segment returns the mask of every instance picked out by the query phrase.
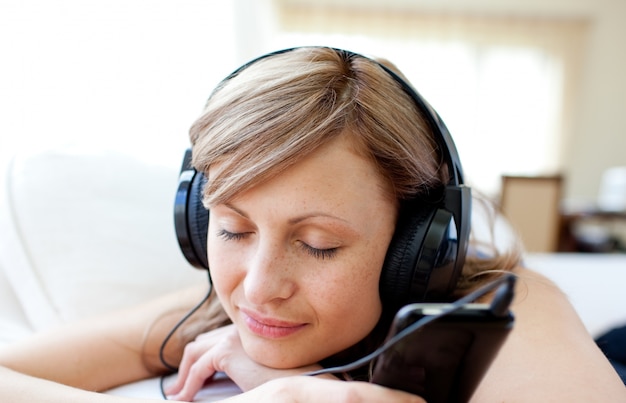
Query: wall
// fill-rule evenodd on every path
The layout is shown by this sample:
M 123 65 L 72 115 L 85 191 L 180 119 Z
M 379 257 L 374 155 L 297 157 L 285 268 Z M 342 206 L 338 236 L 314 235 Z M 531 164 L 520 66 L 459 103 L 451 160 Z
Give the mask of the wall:
M 565 198 L 572 204 L 585 205 L 595 201 L 602 172 L 609 167 L 617 165 L 626 165 L 626 109 L 626 48 L 622 42 L 626 35 L 626 3 L 622 0 L 474 0 L 470 1 L 463 0 L 315 0 L 316 5 L 328 4 L 361 7 L 408 8 L 430 12 L 471 13 L 481 15 L 516 15 L 545 18 L 562 18 L 585 19 L 589 24 L 586 41 L 580 44 L 583 56 L 579 71 L 578 84 L 568 100 L 573 111 L 571 121 L 567 122 L 562 154 L 563 172 L 566 178 Z M 307 3 L 307 0 L 275 0 L 286 3 Z
M 271 33 L 271 14 L 268 7 L 272 0 L 232 0 L 237 9 L 235 18 L 238 28 L 230 31 L 228 10 L 217 10 L 213 2 L 186 0 L 177 2 L 140 0 L 100 2 L 98 7 L 76 0 L 0 0 L 0 46 L 3 56 L 0 78 L 0 105 L 3 117 L 0 121 L 0 159 L 9 149 L 37 143 L 57 143 L 63 138 L 82 138 L 90 134 L 95 138 L 119 138 L 124 147 L 129 147 L 128 135 L 142 133 L 135 142 L 137 148 L 157 137 L 165 155 L 186 145 L 186 129 L 199 112 L 206 96 L 219 79 L 237 65 L 264 50 L 263 43 Z M 342 3 L 363 7 L 407 7 L 436 12 L 466 13 L 585 19 L 589 21 L 587 41 L 580 44 L 584 54 L 577 91 L 572 95 L 573 120 L 569 123 L 562 156 L 566 185 L 565 195 L 571 200 L 585 202 L 595 200 L 601 174 L 607 167 L 626 164 L 626 47 L 621 43 L 626 36 L 626 0 L 315 0 L 313 4 Z M 313 0 L 273 0 L 288 2 L 300 2 Z
M 57 147 L 106 148 L 129 153 L 153 163 L 179 166 L 183 152 L 189 143 L 187 133 L 192 122 L 199 116 L 206 99 L 217 82 L 234 68 L 234 35 L 232 19 L 232 1 L 218 2 L 199 0 L 112 0 L 92 2 L 79 0 L 0 0 L 0 168 L 14 154 L 24 149 Z
M 567 196 L 574 198 L 593 198 L 597 193 L 599 180 L 604 169 L 613 166 L 626 164 L 626 47 L 622 42 L 626 35 L 626 2 L 620 1 L 599 2 L 588 41 L 585 61 L 583 66 L 577 117 L 572 130 L 571 137 L 567 150 L 566 170 L 568 181 Z

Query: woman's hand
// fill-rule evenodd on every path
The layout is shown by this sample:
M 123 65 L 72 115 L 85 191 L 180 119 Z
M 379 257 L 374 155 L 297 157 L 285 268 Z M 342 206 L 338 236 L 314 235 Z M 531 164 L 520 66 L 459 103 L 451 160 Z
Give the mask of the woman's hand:
M 262 402 L 274 403 L 323 402 L 329 401 L 336 402 L 409 403 L 426 403 L 423 399 L 418 396 L 401 391 L 391 389 L 374 384 L 364 382 L 342 381 L 303 376 L 295 376 L 291 377 L 275 379 L 247 392 L 225 400 L 224 403 Z
M 320 368 L 318 365 L 288 370 L 277 370 L 258 364 L 249 357 L 243 349 L 237 329 L 233 324 L 200 335 L 195 340 L 186 346 L 179 368 L 178 376 L 175 382 L 164 391 L 173 400 L 191 401 L 207 380 L 211 379 L 217 372 L 223 372 L 245 392 L 275 378 L 297 375 Z

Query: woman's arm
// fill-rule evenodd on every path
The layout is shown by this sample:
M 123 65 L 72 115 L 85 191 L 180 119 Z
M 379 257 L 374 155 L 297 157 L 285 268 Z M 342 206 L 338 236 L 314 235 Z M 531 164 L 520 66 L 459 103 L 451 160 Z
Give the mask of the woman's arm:
M 160 365 L 158 358 L 158 349 L 166 334 L 191 306 L 199 302 L 206 291 L 206 285 L 167 296 L 134 308 L 71 324 L 38 334 L 26 340 L 9 345 L 0 350 L 0 365 L 31 377 L 45 379 L 86 390 L 101 391 L 116 386 L 152 376 L 165 369 Z M 4 401 L 3 396 L 5 385 L 0 391 L 0 401 Z
M 64 385 L 46 380 L 32 377 L 10 370 L 6 368 L 0 367 L 0 401 L 20 403 L 21 402 L 28 402 L 71 403 L 75 402 L 86 403 L 138 403 L 137 399 L 106 395 L 74 388 Z M 140 400 L 146 403 L 160 401 L 162 400 L 147 400 Z
M 227 399 L 223 403 L 242 403 L 246 402 L 265 403 L 275 403 L 286 402 L 290 403 L 305 402 L 357 402 L 380 403 L 426 403 L 422 398 L 409 393 L 384 387 L 371 383 L 351 381 L 342 381 L 302 376 L 273 379 L 245 393 Z
M 476 402 L 493 401 L 522 402 L 549 401 L 559 402 L 626 401 L 626 389 L 608 361 L 597 347 L 564 294 L 546 278 L 529 270 L 519 269 L 515 302 L 512 307 L 516 320 L 514 328 L 472 399 Z
M 254 403 L 267 402 L 275 403 L 284 402 L 317 402 L 321 401 L 385 403 L 389 402 L 404 403 L 425 403 L 421 398 L 410 394 L 381 387 L 377 385 L 360 382 L 341 382 L 310 377 L 278 378 L 246 393 L 226 400 L 233 403 L 256 402 Z M 2 386 L 1 401 L 22 402 L 41 402 L 39 401 L 66 403 L 113 403 L 162 402 L 162 400 L 141 399 L 112 396 L 81 390 L 45 380 L 34 378 L 0 367 L 0 382 Z

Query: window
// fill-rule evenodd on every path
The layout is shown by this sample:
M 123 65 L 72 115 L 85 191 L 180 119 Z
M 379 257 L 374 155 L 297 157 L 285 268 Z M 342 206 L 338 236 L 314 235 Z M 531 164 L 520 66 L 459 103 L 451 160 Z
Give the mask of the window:
M 436 14 L 421 14 L 414 11 L 351 9 L 347 7 L 305 5 L 278 1 L 276 5 L 276 38 L 271 48 L 277 48 L 310 44 L 342 47 L 369 55 L 387 58 L 397 65 L 420 92 L 442 116 L 454 138 L 463 163 L 468 183 L 488 195 L 496 196 L 500 189 L 501 175 L 546 175 L 558 173 L 561 169 L 560 150 L 565 141 L 569 108 L 565 94 L 575 90 L 576 64 L 586 25 L 583 21 L 561 21 L 500 17 L 486 17 Z

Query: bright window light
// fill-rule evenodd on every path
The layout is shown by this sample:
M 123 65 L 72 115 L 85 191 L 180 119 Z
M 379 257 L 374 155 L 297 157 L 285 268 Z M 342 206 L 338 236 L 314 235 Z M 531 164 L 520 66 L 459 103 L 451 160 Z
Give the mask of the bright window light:
M 200 113 L 207 98 L 218 81 L 235 67 L 235 39 L 233 1 L 169 0 L 134 1 L 114 0 L 98 2 L 78 0 L 0 0 L 0 47 L 3 61 L 0 70 L 0 107 L 2 111 L 0 122 L 0 158 L 27 148 L 69 146 L 107 148 L 129 153 L 160 163 L 167 160 L 178 165 L 184 149 L 188 144 L 188 128 Z
M 559 59 L 546 53 L 540 49 L 529 47 L 484 46 L 456 41 L 403 41 L 352 35 L 282 32 L 275 42 L 274 48 L 311 44 L 341 47 L 373 56 L 379 56 L 390 60 L 399 67 L 417 89 L 439 113 L 453 135 L 464 166 L 467 181 L 482 192 L 495 197 L 499 192 L 501 174 L 538 175 L 553 173 L 558 169 L 558 151 L 561 134 L 562 66 Z

